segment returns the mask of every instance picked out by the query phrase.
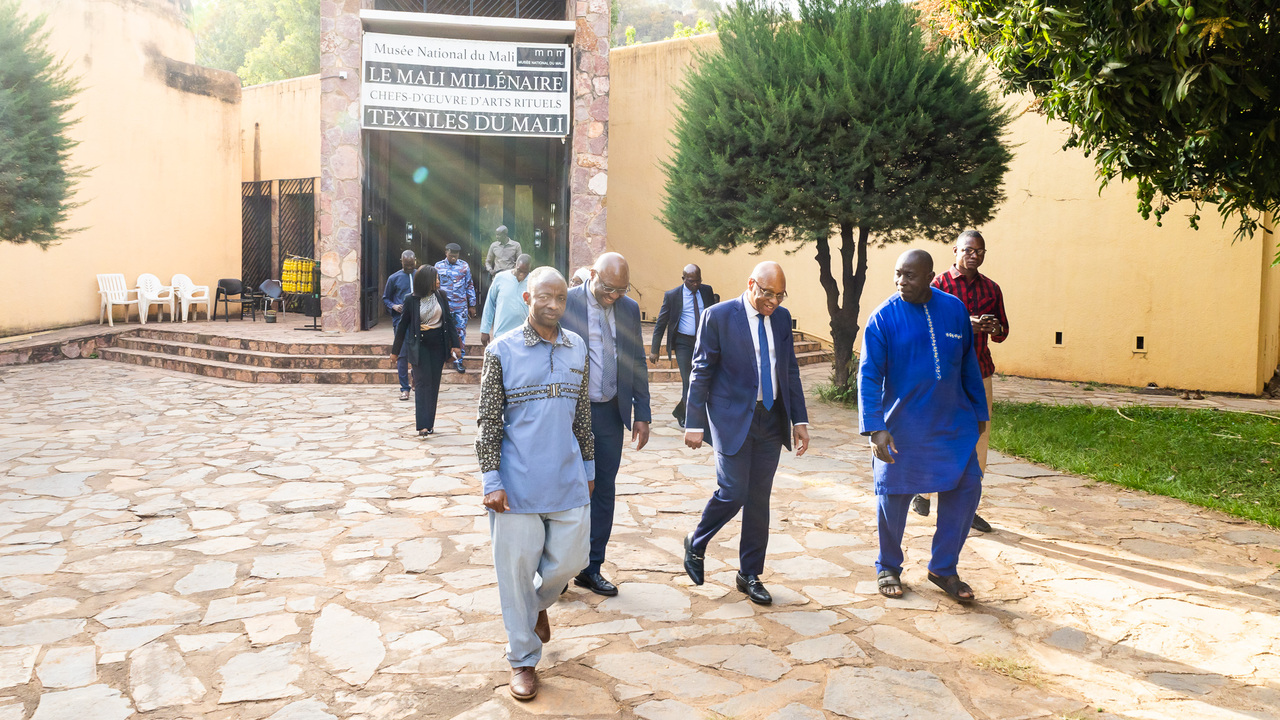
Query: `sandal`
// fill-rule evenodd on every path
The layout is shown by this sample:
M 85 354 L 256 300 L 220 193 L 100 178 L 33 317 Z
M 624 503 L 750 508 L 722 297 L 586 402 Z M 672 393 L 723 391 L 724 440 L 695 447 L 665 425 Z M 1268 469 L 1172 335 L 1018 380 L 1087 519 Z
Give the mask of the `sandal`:
M 877 586 L 881 595 L 891 599 L 899 599 L 903 597 L 903 591 L 900 576 L 901 575 L 888 570 L 881 570 L 877 576 Z
M 952 598 L 961 603 L 969 603 L 974 601 L 975 597 L 971 587 L 960 579 L 957 575 L 948 576 L 944 577 L 929 573 L 928 578 L 931 582 L 943 590 Z M 967 597 L 961 593 L 968 593 Z

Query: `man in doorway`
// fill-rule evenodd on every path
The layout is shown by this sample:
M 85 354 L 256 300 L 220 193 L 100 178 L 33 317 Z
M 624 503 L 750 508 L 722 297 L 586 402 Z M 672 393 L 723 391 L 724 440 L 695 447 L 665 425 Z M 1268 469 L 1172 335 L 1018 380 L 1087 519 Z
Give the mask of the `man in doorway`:
M 934 277 L 932 257 L 918 248 L 902 254 L 895 265 L 895 282 L 899 292 L 880 305 L 869 318 L 864 332 L 858 383 L 860 432 L 869 438 L 873 453 L 874 490 L 878 504 L 879 555 L 876 564 L 879 593 L 890 598 L 902 597 L 903 552 L 901 545 L 909 506 L 915 494 L 938 492 L 938 514 L 927 578 L 959 602 L 973 601 L 973 590 L 958 577 L 957 564 L 981 495 L 982 475 L 976 452 L 978 438 L 989 418 L 968 312 L 961 300 L 930 287 Z
M 495 229 L 495 240 L 489 247 L 485 260 L 485 267 L 491 278 L 501 272 L 513 269 L 516 265 L 522 252 L 521 244 L 508 236 L 508 229 L 504 224 Z
M 988 341 L 1003 342 L 1008 336 L 1008 324 L 1001 290 L 995 282 L 978 272 L 985 259 L 985 239 L 977 230 L 966 230 L 959 235 L 953 248 L 955 263 L 949 270 L 933 279 L 932 286 L 960 299 L 968 310 L 973 332 L 975 349 L 985 388 L 988 414 L 992 411 L 992 379 L 994 368 Z M 977 450 L 980 467 L 985 475 L 989 444 L 990 428 L 989 424 L 979 438 Z M 929 516 L 930 502 L 928 495 L 918 495 L 913 499 L 912 508 L 918 515 Z M 993 531 L 991 525 L 975 512 L 972 528 L 985 533 Z
M 449 301 L 451 311 L 459 321 L 457 325 L 462 355 L 466 354 L 466 318 L 476 318 L 477 296 L 473 279 L 468 263 L 460 258 L 461 247 L 455 243 L 449 243 L 446 247 L 446 258 L 435 264 L 439 277 L 441 287 Z M 458 357 L 454 364 L 458 373 L 465 372 L 462 357 Z
M 402 269 L 393 273 L 388 279 L 384 292 L 383 301 L 392 319 L 393 337 L 398 327 L 403 311 L 404 298 L 412 292 L 412 275 L 417 266 L 415 253 L 411 250 L 406 250 L 400 255 Z M 408 354 L 401 354 L 396 361 L 402 401 L 410 400 L 410 390 L 408 372 Z
M 755 604 L 770 605 L 773 599 L 761 581 L 768 542 L 771 489 L 782 447 L 795 448 L 796 457 L 804 455 L 809 444 L 808 418 L 794 347 L 790 313 L 780 306 L 786 296 L 786 279 L 780 264 L 765 261 L 756 266 L 748 280 L 746 291 L 737 299 L 720 303 L 703 313 L 703 324 L 698 334 L 687 400 L 688 417 L 684 440 L 687 446 L 697 450 L 706 439 L 714 449 L 718 488 L 709 501 L 695 530 L 684 539 L 684 568 L 697 586 L 704 582 L 704 558 L 709 542 L 741 509 L 743 513 L 737 586 Z
M 529 310 L 521 331 L 501 335 L 485 348 L 475 447 L 483 476 L 484 505 L 488 510 L 493 555 L 503 621 L 508 636 L 507 659 L 512 669 L 508 692 L 519 701 L 533 700 L 539 690 L 535 667 L 552 632 L 547 610 L 558 598 L 562 588 L 587 560 L 590 525 L 589 505 L 595 459 L 588 391 L 589 365 L 584 340 L 559 324 L 566 307 L 567 285 L 558 271 L 545 266 L 530 273 L 525 297 Z
M 482 345 L 487 346 L 491 340 L 521 326 L 527 316 L 527 306 L 524 300 L 526 281 L 531 269 L 532 257 L 527 254 L 520 254 L 513 270 L 504 270 L 495 276 L 488 291 L 480 328 Z
M 575 579 L 575 584 L 605 596 L 617 596 L 618 588 L 602 575 L 602 566 L 614 519 L 615 485 L 624 443 L 624 430 L 630 427 L 637 451 L 643 449 L 649 440 L 651 415 L 647 372 L 638 303 L 625 295 L 630 288 L 628 262 L 619 253 L 605 253 L 597 259 L 585 284 L 569 291 L 563 325 L 586 340 L 591 370 L 589 393 L 596 453 L 595 487 L 591 500 L 591 544 L 589 561 Z
M 682 380 L 682 395 L 673 413 L 682 429 L 686 423 L 686 405 L 695 341 L 703 310 L 713 304 L 713 294 L 711 286 L 702 284 L 701 270 L 697 265 L 691 264 L 682 269 L 682 285 L 665 293 L 659 315 L 656 320 L 651 343 L 650 362 L 657 364 L 660 346 L 665 332 L 666 345 L 668 360 L 674 353 Z

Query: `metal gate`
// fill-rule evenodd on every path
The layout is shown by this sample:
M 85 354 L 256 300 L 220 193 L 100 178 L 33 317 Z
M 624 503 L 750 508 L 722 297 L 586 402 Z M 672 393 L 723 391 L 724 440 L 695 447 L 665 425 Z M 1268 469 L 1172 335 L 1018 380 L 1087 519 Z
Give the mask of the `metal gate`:
M 315 198 L 314 193 L 315 181 L 311 178 L 280 180 L 278 187 L 279 196 L 278 207 L 279 256 L 282 261 L 290 256 L 309 258 L 315 258 Z
M 272 253 L 272 214 L 271 181 L 242 183 L 242 262 L 241 279 L 247 288 L 256 288 L 271 275 Z

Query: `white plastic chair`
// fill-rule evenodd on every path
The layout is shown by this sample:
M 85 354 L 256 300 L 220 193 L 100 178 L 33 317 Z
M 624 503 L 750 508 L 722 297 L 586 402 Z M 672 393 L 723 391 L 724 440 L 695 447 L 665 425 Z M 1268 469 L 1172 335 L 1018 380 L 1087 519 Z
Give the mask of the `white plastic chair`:
M 174 292 L 172 287 L 162 285 L 158 277 L 152 274 L 144 273 L 138 277 L 137 286 L 140 320 L 142 324 L 146 324 L 150 306 L 154 305 L 158 306 L 157 321 L 163 320 L 163 309 L 167 305 L 169 311 L 170 321 L 174 321 Z
M 101 299 L 99 325 L 105 316 L 110 326 L 114 327 L 113 316 L 114 306 L 120 305 L 126 307 L 125 322 L 127 322 L 129 314 L 128 307 L 139 304 L 136 290 L 127 288 L 123 274 L 119 273 L 111 273 L 107 274 L 96 274 Z M 130 295 L 135 295 L 131 299 Z
M 188 319 L 188 310 L 190 306 L 204 304 L 207 320 L 209 320 L 211 303 L 209 286 L 197 286 L 186 274 L 175 274 L 171 280 L 171 284 L 178 301 L 181 306 L 182 322 L 186 323 Z M 198 306 L 195 312 L 195 319 L 198 320 Z

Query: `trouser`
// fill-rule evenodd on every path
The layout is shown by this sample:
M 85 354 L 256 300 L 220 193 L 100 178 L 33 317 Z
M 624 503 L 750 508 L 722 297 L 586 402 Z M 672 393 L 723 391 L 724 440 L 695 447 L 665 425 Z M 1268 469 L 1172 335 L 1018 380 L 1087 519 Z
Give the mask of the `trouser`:
M 418 431 L 427 430 L 433 431 L 444 360 L 448 345 L 443 327 L 421 333 L 418 356 L 415 360 L 413 378 L 415 394 L 415 404 L 416 426 Z
M 690 378 L 696 338 L 695 336 L 683 334 L 676 332 L 673 349 L 682 380 L 682 393 L 679 402 L 674 410 L 673 414 L 681 424 L 686 423 L 686 400 L 688 395 Z
M 726 455 L 717 450 L 715 454 L 718 487 L 709 501 L 693 534 L 692 543 L 694 550 L 702 555 L 711 540 L 741 509 L 743 513 L 740 546 L 740 570 L 743 575 L 761 575 L 768 543 L 771 487 L 786 434 L 786 422 L 781 413 L 781 402 L 776 402 L 773 411 L 765 410 L 762 404 L 757 402 L 750 429 L 741 448 L 734 455 Z
M 987 459 L 989 446 L 990 430 L 991 423 L 989 422 L 986 429 L 981 433 L 976 447 L 976 451 L 981 468 L 985 474 L 987 464 Z M 992 377 L 988 376 L 983 380 L 985 391 L 989 419 L 992 415 L 993 407 L 993 390 Z
M 401 392 L 408 392 L 410 389 L 408 373 L 408 369 L 409 365 L 407 353 L 402 352 L 397 358 L 397 369 L 400 388 Z M 398 330 L 398 326 L 401 319 L 401 315 L 393 315 L 392 319 L 393 331 L 393 336 Z
M 625 436 L 625 428 L 615 399 L 607 402 L 591 403 L 592 427 L 595 443 L 595 485 L 591 496 L 590 553 L 588 562 L 583 572 L 598 573 L 605 558 L 607 544 L 611 535 L 615 509 L 616 483 Z
M 467 306 L 456 307 L 451 304 L 450 308 L 454 318 L 454 322 L 458 335 L 461 354 L 464 357 L 466 353 L 466 344 L 467 324 L 469 319 L 468 308 Z
M 932 574 L 944 577 L 956 575 L 959 555 L 967 538 L 982 492 L 981 475 L 965 475 L 954 489 L 937 493 L 937 522 L 933 539 L 929 570 Z M 901 574 L 904 557 L 901 545 L 906 523 L 907 515 L 913 494 L 877 495 L 878 511 L 877 520 L 880 550 L 876 565 L 877 572 L 885 570 Z
M 489 518 L 494 562 L 503 621 L 508 636 L 507 659 L 512 667 L 535 667 L 542 655 L 542 644 L 534 630 L 538 613 L 555 603 L 562 589 L 584 564 L 588 550 L 589 516 L 588 505 L 548 514 L 497 513 L 490 511 Z

